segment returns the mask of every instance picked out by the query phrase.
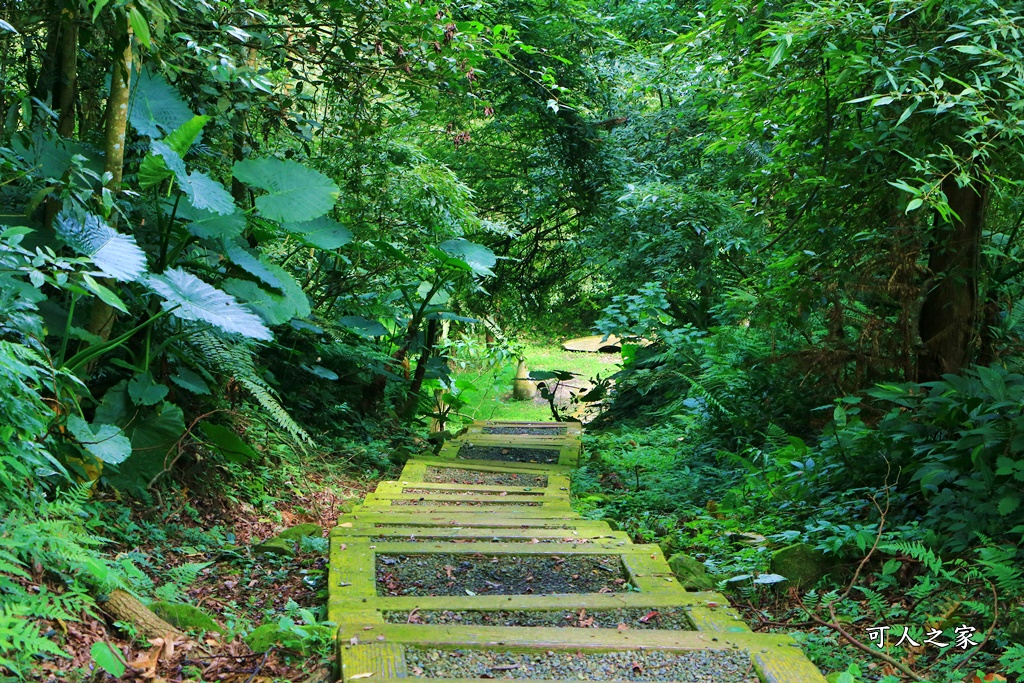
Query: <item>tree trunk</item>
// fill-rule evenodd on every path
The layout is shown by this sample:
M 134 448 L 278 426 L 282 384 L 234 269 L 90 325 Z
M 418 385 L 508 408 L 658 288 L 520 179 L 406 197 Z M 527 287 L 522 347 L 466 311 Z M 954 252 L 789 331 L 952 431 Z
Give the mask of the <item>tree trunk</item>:
M 55 84 L 53 102 L 59 112 L 58 133 L 61 137 L 71 137 L 75 130 L 75 104 L 77 80 L 78 28 L 74 3 L 69 2 L 62 8 L 60 23 L 60 72 Z
M 161 618 L 126 591 L 119 589 L 115 589 L 109 594 L 108 599 L 100 604 L 103 610 L 116 620 L 132 624 L 144 638 L 161 638 L 169 635 L 173 637 L 181 636 L 182 632 Z
M 409 388 L 403 412 L 404 417 L 410 419 L 415 418 L 419 403 L 419 395 L 425 376 L 426 369 L 429 359 L 433 353 L 435 346 L 438 330 L 438 322 L 435 318 L 428 321 L 424 343 L 419 356 L 412 383 Z
M 950 207 L 957 215 L 950 223 L 939 226 L 929 252 L 929 269 L 936 284 L 926 293 L 920 314 L 919 330 L 923 348 L 918 356 L 918 382 L 935 381 L 946 373 L 957 373 L 969 363 L 978 315 L 978 275 L 981 233 L 989 187 L 978 181 L 961 189 L 952 178 L 947 178 L 941 186 Z
M 131 33 L 126 17 L 118 17 L 117 26 L 118 39 L 114 43 L 114 62 L 112 70 L 110 91 L 107 104 L 105 142 L 105 172 L 110 174 L 110 178 L 104 187 L 115 195 L 120 191 L 122 180 L 127 128 L 130 85 L 133 58 L 131 44 Z M 113 308 L 96 297 L 92 305 L 88 330 L 105 341 L 109 339 L 115 317 Z M 111 227 L 116 227 L 117 212 L 111 214 L 110 221 Z

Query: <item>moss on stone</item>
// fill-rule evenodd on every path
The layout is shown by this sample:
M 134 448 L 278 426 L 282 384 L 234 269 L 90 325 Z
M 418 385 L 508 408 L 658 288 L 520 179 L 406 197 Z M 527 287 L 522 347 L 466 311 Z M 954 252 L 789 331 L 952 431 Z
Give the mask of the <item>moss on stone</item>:
M 805 543 L 797 543 L 773 552 L 771 562 L 771 571 L 785 577 L 793 585 L 801 588 L 814 584 L 828 571 L 829 565 L 824 554 L 820 551 Z
M 296 542 L 305 537 L 319 538 L 323 538 L 323 529 L 318 525 L 311 523 L 305 523 L 294 526 L 279 533 L 273 538 Z
M 683 553 L 677 553 L 670 558 L 668 562 L 670 568 L 684 588 L 699 591 L 715 589 L 716 582 L 707 572 L 706 567 L 699 561 Z
M 184 631 L 212 631 L 224 634 L 226 630 L 216 623 L 212 617 L 198 608 L 187 604 L 163 602 L 157 602 L 149 605 L 150 609 L 161 618 L 176 627 Z

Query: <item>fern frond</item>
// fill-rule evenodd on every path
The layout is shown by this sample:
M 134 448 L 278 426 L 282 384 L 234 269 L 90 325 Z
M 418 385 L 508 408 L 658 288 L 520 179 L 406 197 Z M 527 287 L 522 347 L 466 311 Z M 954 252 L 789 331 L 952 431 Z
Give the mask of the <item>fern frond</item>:
M 191 336 L 190 340 L 199 354 L 195 360 L 204 364 L 212 371 L 231 374 L 238 383 L 244 387 L 277 424 L 297 440 L 314 446 L 312 438 L 301 426 L 297 424 L 280 402 L 272 388 L 262 379 L 257 371 L 250 348 L 244 344 L 230 342 L 208 331 L 204 331 Z

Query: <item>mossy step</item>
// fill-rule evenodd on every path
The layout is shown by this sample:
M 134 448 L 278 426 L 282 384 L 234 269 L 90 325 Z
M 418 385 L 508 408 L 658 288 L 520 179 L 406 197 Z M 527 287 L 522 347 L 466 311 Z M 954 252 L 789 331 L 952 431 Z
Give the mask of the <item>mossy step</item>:
M 629 543 L 629 538 L 624 532 L 611 530 L 606 524 L 599 522 L 580 522 L 571 529 L 551 528 L 517 528 L 501 527 L 497 528 L 427 527 L 412 525 L 381 527 L 374 524 L 364 524 L 359 522 L 345 523 L 352 526 L 335 527 L 329 535 L 342 537 L 355 536 L 388 536 L 397 538 L 415 536 L 418 540 L 471 539 L 519 539 L 525 541 L 555 539 L 565 539 L 583 542 L 616 542 Z
M 514 495 L 567 497 L 569 493 L 567 489 L 560 489 L 549 486 L 544 487 L 520 486 L 482 485 L 448 483 L 431 483 L 401 480 L 380 482 L 374 492 L 379 493 L 406 493 L 423 491 L 433 494 L 455 494 L 474 493 L 482 495 Z
M 510 510 L 506 509 L 494 514 L 484 515 L 468 515 L 460 513 L 453 514 L 451 508 L 439 509 L 433 514 L 425 514 L 421 511 L 398 510 L 383 509 L 379 507 L 355 510 L 340 517 L 338 522 L 339 526 L 359 523 L 395 526 L 417 526 L 425 528 L 445 527 L 452 528 L 517 528 L 588 529 L 594 523 L 607 525 L 607 523 L 577 518 L 570 519 L 543 517 L 528 518 L 510 514 Z
M 530 447 L 555 446 L 578 449 L 582 447 L 582 442 L 579 436 L 571 435 L 515 435 L 475 433 L 449 441 L 449 443 L 468 443 L 476 445 L 522 447 Z
M 513 421 L 489 420 L 487 421 L 476 421 L 467 426 L 465 432 L 469 434 L 480 432 L 489 427 L 531 428 L 538 429 L 549 429 L 554 432 L 564 430 L 567 435 L 581 435 L 583 430 L 581 423 L 573 421 L 561 422 L 553 422 L 549 421 L 541 422 Z
M 613 652 L 645 649 L 675 652 L 705 650 L 735 650 L 749 653 L 756 672 L 764 680 L 779 683 L 824 683 L 825 679 L 802 653 L 790 637 L 778 634 L 643 630 L 591 629 L 574 629 L 551 627 L 503 627 L 475 626 L 471 628 L 442 625 L 354 623 L 342 625 L 339 630 L 342 681 L 363 680 L 376 681 L 378 672 L 395 672 L 381 677 L 408 680 L 401 645 L 443 649 L 481 649 L 515 651 Z
M 523 495 L 517 495 L 427 494 L 381 493 L 366 494 L 364 501 L 364 506 L 381 505 L 392 505 L 396 500 L 398 505 L 418 504 L 438 507 L 446 505 L 462 506 L 481 505 L 500 505 L 518 507 L 569 507 L 569 496 L 550 497 Z
M 524 468 L 529 466 L 540 467 L 562 466 L 572 468 L 576 466 L 582 449 L 575 445 L 571 446 L 551 444 L 515 445 L 483 443 L 456 440 L 445 444 L 436 457 L 443 460 L 474 463 L 493 463 L 498 462 L 504 465 L 514 465 L 519 468 Z M 532 456 L 524 456 L 524 460 L 501 460 L 471 457 L 472 454 L 460 453 L 463 447 L 471 449 L 475 446 L 486 448 L 498 448 L 512 452 L 518 449 L 528 449 L 533 452 L 542 451 L 551 453 L 552 462 L 534 462 L 527 458 Z
M 453 478 L 459 477 L 497 480 L 510 478 L 515 481 L 524 481 L 539 480 L 539 483 L 524 484 L 525 487 L 557 491 L 569 491 L 570 483 L 570 470 L 558 468 L 543 472 L 527 471 L 517 467 L 505 467 L 492 463 L 477 465 L 468 464 L 464 461 L 456 462 L 441 460 L 432 460 L 418 459 L 407 462 L 398 480 L 405 484 L 428 484 L 442 486 L 471 486 L 475 484 L 464 484 L 449 482 L 428 482 L 428 473 L 444 472 Z
M 443 514 L 450 515 L 452 520 L 466 520 L 478 515 L 483 520 L 495 515 L 514 516 L 520 520 L 535 519 L 568 520 L 581 518 L 567 505 L 563 507 L 513 507 L 508 505 L 474 506 L 460 508 L 452 506 L 399 506 L 392 508 L 387 502 L 376 502 L 372 498 L 368 504 L 353 507 L 352 514 L 371 513 L 392 510 L 401 510 L 401 514 L 410 514 L 428 516 Z
M 544 476 L 561 476 L 570 477 L 574 468 L 566 465 L 510 462 L 483 460 L 478 461 L 465 459 L 455 460 L 432 455 L 424 455 L 406 464 L 406 469 L 416 466 L 463 469 L 484 472 L 498 472 L 520 474 L 534 474 Z M 407 479 L 403 471 L 402 479 Z
M 425 488 L 416 484 L 394 484 L 389 482 L 378 486 L 372 495 L 381 498 L 393 498 L 397 496 L 438 500 L 474 500 L 478 499 L 500 501 L 504 499 L 510 499 L 519 502 L 568 502 L 570 493 L 563 491 L 549 493 L 546 489 L 528 490 L 529 491 L 500 489 L 486 491 L 472 490 L 460 490 L 456 488 L 439 489 L 435 488 Z
M 726 598 L 717 592 L 690 592 L 679 590 L 645 594 L 633 592 L 609 594 L 594 593 L 561 595 L 556 603 L 547 595 L 438 596 L 381 596 L 340 598 L 329 605 L 329 609 L 346 610 L 430 611 L 437 610 L 466 611 L 523 611 L 604 610 L 626 608 L 646 608 L 655 610 L 660 608 L 677 607 L 688 609 L 728 610 Z M 736 625 L 731 617 L 722 621 L 725 628 L 699 629 L 694 622 L 694 630 L 737 631 L 749 631 L 742 622 Z
M 336 604 L 341 600 L 377 597 L 376 576 L 376 559 L 378 555 L 427 555 L 434 554 L 474 556 L 507 556 L 520 558 L 528 556 L 578 556 L 583 555 L 618 556 L 626 580 L 641 593 L 676 592 L 682 590 L 669 569 L 660 549 L 655 545 L 635 545 L 627 543 L 613 547 L 602 547 L 592 544 L 572 544 L 558 543 L 525 545 L 517 543 L 503 543 L 485 542 L 470 544 L 462 544 L 447 542 L 371 542 L 365 538 L 347 538 L 333 536 L 330 543 L 329 586 L 329 602 Z M 489 601 L 493 596 L 473 596 Z M 333 614 L 331 620 L 342 619 L 341 615 Z

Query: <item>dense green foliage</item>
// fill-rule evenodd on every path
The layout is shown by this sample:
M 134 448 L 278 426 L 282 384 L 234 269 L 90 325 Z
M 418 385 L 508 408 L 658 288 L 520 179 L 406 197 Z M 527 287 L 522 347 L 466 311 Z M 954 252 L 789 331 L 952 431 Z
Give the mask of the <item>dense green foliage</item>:
M 809 622 L 808 650 L 826 670 L 848 670 L 838 623 L 886 624 L 949 629 L 970 619 L 986 636 L 981 647 L 947 656 L 894 649 L 882 675 L 952 680 L 975 667 L 1021 674 L 1024 586 L 1018 569 L 1024 524 L 1024 305 L 1022 120 L 1024 4 L 998 0 L 705 2 L 571 0 L 465 3 L 265 3 L 92 0 L 0 3 L 0 667 L 23 677 L 35 663 L 66 654 L 40 625 L 90 614 L 115 586 L 150 600 L 182 598 L 188 572 L 162 585 L 151 578 L 160 558 L 105 552 L 132 547 L 140 530 L 125 501 L 151 506 L 202 477 L 228 501 L 254 502 L 325 452 L 372 476 L 431 443 L 415 433 L 459 427 L 537 335 L 588 329 L 652 342 L 624 347 L 622 370 L 590 398 L 609 392 L 577 490 L 593 515 L 617 519 L 635 537 L 696 553 L 764 623 Z M 800 540 L 836 557 L 842 569 L 785 604 L 779 589 L 743 579 L 770 571 L 770 547 Z M 289 639 L 318 617 L 295 604 L 273 622 Z M 213 531 L 197 545 L 212 558 L 230 544 Z M 738 546 L 728 538 L 739 531 L 762 535 L 767 545 Z M 550 380 L 565 368 L 530 366 Z M 108 539 L 96 519 L 117 520 Z

